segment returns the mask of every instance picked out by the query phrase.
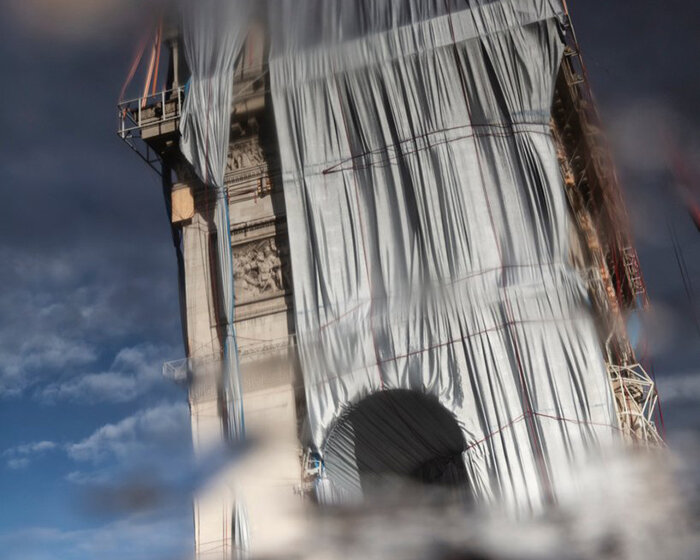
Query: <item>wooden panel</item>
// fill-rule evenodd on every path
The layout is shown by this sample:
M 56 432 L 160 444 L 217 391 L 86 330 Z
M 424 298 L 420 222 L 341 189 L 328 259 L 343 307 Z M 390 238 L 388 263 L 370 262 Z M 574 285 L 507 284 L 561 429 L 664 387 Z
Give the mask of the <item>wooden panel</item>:
M 179 223 L 193 218 L 194 214 L 194 199 L 191 187 L 187 185 L 176 185 L 171 192 L 172 210 L 171 214 L 173 223 Z

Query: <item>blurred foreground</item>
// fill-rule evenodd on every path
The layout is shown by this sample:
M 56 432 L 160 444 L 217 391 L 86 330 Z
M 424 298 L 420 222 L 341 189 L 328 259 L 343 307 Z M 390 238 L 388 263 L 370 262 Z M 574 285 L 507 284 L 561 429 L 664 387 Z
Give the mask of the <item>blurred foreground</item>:
M 373 503 L 353 508 L 318 508 L 310 506 L 303 512 L 297 546 L 274 557 L 308 559 L 485 559 L 688 559 L 700 557 L 700 538 L 698 534 L 698 493 L 700 474 L 696 467 L 700 449 L 696 440 L 680 442 L 686 451 L 682 459 L 663 452 L 633 452 L 626 455 L 619 452 L 603 465 L 590 464 L 580 470 L 578 485 L 585 491 L 564 495 L 559 504 L 546 514 L 532 519 L 520 519 L 455 504 L 438 492 L 428 493 L 423 489 L 398 484 L 373 498 Z

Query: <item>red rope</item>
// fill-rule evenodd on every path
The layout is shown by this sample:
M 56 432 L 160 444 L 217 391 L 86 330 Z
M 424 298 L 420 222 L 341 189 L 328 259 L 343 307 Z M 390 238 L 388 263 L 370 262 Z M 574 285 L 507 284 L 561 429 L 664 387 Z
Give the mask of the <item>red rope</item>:
M 136 72 L 143 57 L 150 33 L 149 29 L 143 36 L 140 41 L 130 67 L 129 71 L 120 91 L 119 98 L 119 104 L 124 100 L 124 95 Z
M 500 433 L 511 427 L 520 421 L 527 418 L 529 416 L 535 416 L 578 425 L 584 425 L 609 428 L 619 432 L 623 431 L 617 426 L 601 423 L 577 419 L 573 419 L 539 412 L 527 412 L 510 421 L 506 424 L 498 428 L 481 439 L 468 445 L 465 449 L 465 452 L 484 443 Z
M 146 76 L 142 97 L 142 107 L 145 107 L 147 104 L 147 100 L 150 84 L 151 78 L 153 73 L 153 69 L 155 64 L 156 52 L 156 45 L 154 41 L 153 47 L 152 45 L 150 60 Z
M 490 433 L 483 438 L 471 444 L 465 448 L 465 452 L 487 441 L 496 435 L 502 432 L 516 423 L 525 418 L 525 414 L 523 414 L 504 425 L 499 427 L 498 429 Z
M 545 127 L 547 130 L 515 130 L 510 124 L 506 130 L 502 123 L 484 124 L 470 124 L 440 129 L 413 136 L 393 144 L 389 144 L 345 159 L 334 165 L 323 170 L 322 174 L 327 174 L 340 172 L 350 169 L 342 166 L 350 161 L 355 169 L 382 168 L 404 157 L 428 150 L 435 147 L 470 138 L 477 137 L 511 138 L 519 134 L 542 134 L 550 137 L 551 133 L 548 127 L 539 123 L 520 122 L 512 124 L 516 125 Z M 388 155 L 382 160 L 361 166 L 354 164 L 353 160 L 384 153 L 392 149 L 399 150 L 401 145 L 410 142 L 417 146 L 414 150 L 401 152 L 400 157 Z M 504 131 L 496 132 L 486 130 L 481 132 L 476 131 L 449 139 L 430 143 L 430 136 L 438 134 L 468 128 L 472 129 L 476 128 L 484 129 L 491 128 L 504 128 Z M 428 145 L 420 148 L 416 145 L 418 139 L 425 139 Z
M 152 83 L 152 87 L 151 94 L 155 95 L 157 88 L 157 83 L 160 63 L 160 59 L 162 42 L 162 21 L 161 21 L 157 32 L 156 45 L 156 51 L 157 53 L 155 63 L 154 73 Z M 165 108 L 162 109 L 165 110 Z

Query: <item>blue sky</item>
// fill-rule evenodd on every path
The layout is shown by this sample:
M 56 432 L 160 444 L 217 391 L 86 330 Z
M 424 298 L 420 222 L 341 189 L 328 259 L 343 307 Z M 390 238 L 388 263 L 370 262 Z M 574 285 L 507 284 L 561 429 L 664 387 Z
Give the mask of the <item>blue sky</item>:
M 0 388 L 0 548 L 10 560 L 113 558 L 150 559 L 187 557 L 191 550 L 190 437 L 185 392 L 160 376 L 161 362 L 182 357 L 175 262 L 158 179 L 115 135 L 115 103 L 141 29 L 133 23 L 133 1 L 10 0 L 0 25 L 4 40 L 0 47 L 5 72 L 0 149 L 3 195 L 0 210 Z M 670 130 L 693 163 L 700 168 L 698 38 L 699 9 L 691 3 L 639 1 L 633 11 L 628 1 L 588 2 L 571 2 L 574 19 L 625 187 L 639 249 L 654 309 L 648 330 L 671 443 L 683 431 L 700 429 L 700 338 L 694 327 L 669 239 L 667 220 L 675 224 L 693 280 L 700 285 L 700 236 L 673 197 L 664 153 L 663 130 Z M 155 490 L 144 503 L 126 499 L 145 485 Z M 86 492 L 92 482 L 109 484 L 101 496 Z
M 160 376 L 162 362 L 183 357 L 177 300 L 175 261 L 158 178 L 116 137 L 115 103 L 141 29 L 130 24 L 128 4 L 104 2 L 102 8 L 88 9 L 79 1 L 37 2 L 11 3 L 0 24 L 4 38 L 0 51 L 7 78 L 3 97 L 2 127 L 7 133 L 0 152 L 4 192 L 0 223 L 0 285 L 0 496 L 0 546 L 3 558 L 31 559 L 54 558 L 176 558 L 191 551 L 191 511 L 188 498 L 174 501 L 172 494 L 186 494 L 182 479 L 189 467 L 190 433 L 185 392 Z M 131 505 L 87 492 L 90 484 L 106 482 L 123 490 L 143 483 L 147 473 L 163 491 L 148 504 Z

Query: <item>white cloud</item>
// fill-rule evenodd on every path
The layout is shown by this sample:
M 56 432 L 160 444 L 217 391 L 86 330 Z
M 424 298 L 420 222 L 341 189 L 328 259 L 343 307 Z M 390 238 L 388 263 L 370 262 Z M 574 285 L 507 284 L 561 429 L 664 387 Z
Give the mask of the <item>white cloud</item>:
M 29 457 L 21 457 L 19 458 L 8 459 L 6 464 L 8 468 L 15 470 L 19 470 L 27 467 L 30 463 Z
M 170 403 L 143 410 L 116 423 L 104 425 L 88 437 L 79 442 L 66 445 L 66 452 L 71 459 L 80 462 L 89 462 L 95 465 L 108 461 L 116 460 L 123 464 L 131 464 L 154 458 L 165 449 L 180 447 L 189 435 L 189 411 L 186 403 Z
M 41 399 L 49 401 L 64 400 L 87 402 L 125 402 L 130 401 L 146 393 L 156 384 L 162 381 L 161 368 L 164 361 L 176 354 L 176 350 L 168 346 L 161 347 L 149 344 L 145 344 L 122 349 L 116 356 L 109 370 L 97 373 L 91 373 L 75 376 L 63 382 L 52 383 L 37 392 Z
M 20 445 L 12 449 L 15 451 L 24 454 L 40 452 L 53 449 L 55 449 L 57 444 L 51 441 L 44 440 L 42 441 L 25 444 Z
M 88 487 L 93 498 L 101 502 L 100 508 L 133 510 L 145 507 L 149 508 L 169 502 L 180 502 L 189 495 L 189 485 L 182 486 L 184 476 L 186 481 L 193 468 L 193 459 L 190 432 L 189 410 L 185 402 L 163 404 L 142 410 L 117 422 L 103 426 L 81 441 L 65 444 L 63 448 L 68 457 L 75 462 L 77 468 L 66 475 L 65 480 L 75 485 Z
M 143 393 L 144 387 L 151 387 L 162 361 L 182 355 L 180 348 L 153 345 L 126 349 L 118 354 L 111 366 L 102 371 L 94 365 L 103 359 L 103 348 L 118 348 L 137 340 L 158 341 L 172 340 L 177 331 L 176 310 L 169 268 L 152 257 L 154 273 L 147 276 L 132 275 L 127 270 L 146 267 L 138 255 L 122 266 L 121 271 L 108 273 L 113 267 L 108 258 L 93 247 L 71 248 L 38 257 L 30 252 L 0 246 L 0 259 L 6 266 L 0 270 L 0 284 L 6 287 L 0 293 L 0 397 L 20 396 L 31 389 L 37 397 L 80 400 L 84 397 L 123 402 Z M 164 263 L 171 254 L 163 252 Z M 152 358 L 153 364 L 143 363 Z
M 91 486 L 108 484 L 111 480 L 112 475 L 109 471 L 102 470 L 94 472 L 89 472 L 76 470 L 70 472 L 65 476 L 65 480 L 79 486 L 86 485 Z
M 35 442 L 27 443 L 6 449 L 1 455 L 6 458 L 6 464 L 8 468 L 17 470 L 25 468 L 30 464 L 31 460 L 34 456 L 39 455 L 57 448 L 57 443 L 47 440 Z
M 46 370 L 52 371 L 83 366 L 93 362 L 97 357 L 93 348 L 84 342 L 70 339 L 56 334 L 43 336 L 39 335 L 31 335 L 17 346 L 13 345 L 11 340 L 5 339 L 5 343 L 0 345 L 0 395 L 10 396 L 19 394 L 34 383 Z
M 8 468 L 18 470 L 26 467 L 35 459 L 49 452 L 58 451 L 65 453 L 68 458 L 84 467 L 66 474 L 66 480 L 80 485 L 112 483 L 122 474 L 144 467 L 169 470 L 179 461 L 184 469 L 191 458 L 189 408 L 185 402 L 174 402 L 143 409 L 115 423 L 104 425 L 82 440 L 63 444 L 47 440 L 25 443 L 6 449 L 1 454 Z

